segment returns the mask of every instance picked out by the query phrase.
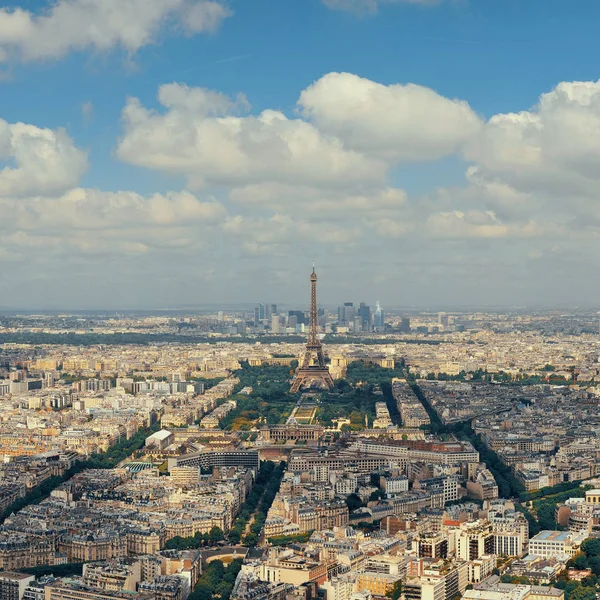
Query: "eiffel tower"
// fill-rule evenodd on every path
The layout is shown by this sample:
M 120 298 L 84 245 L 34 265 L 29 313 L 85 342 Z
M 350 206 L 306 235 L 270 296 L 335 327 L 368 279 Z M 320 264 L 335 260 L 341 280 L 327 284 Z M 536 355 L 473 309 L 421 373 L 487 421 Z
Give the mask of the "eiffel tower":
M 304 388 L 314 387 L 327 389 L 331 389 L 334 385 L 333 380 L 329 371 L 326 366 L 321 342 L 318 333 L 318 314 L 316 290 L 317 277 L 313 263 L 313 270 L 310 276 L 311 290 L 310 319 L 310 328 L 305 352 L 301 363 L 296 371 L 295 377 L 291 387 L 291 392 L 295 393 Z

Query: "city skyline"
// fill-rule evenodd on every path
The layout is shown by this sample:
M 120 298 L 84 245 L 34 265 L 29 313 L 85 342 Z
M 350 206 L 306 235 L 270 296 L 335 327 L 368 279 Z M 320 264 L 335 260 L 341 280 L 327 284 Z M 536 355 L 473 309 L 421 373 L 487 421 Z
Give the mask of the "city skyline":
M 448 311 L 396 313 L 362 302 L 342 302 L 335 311 L 319 310 L 316 270 L 303 277 L 311 311 L 289 310 L 266 300 L 245 313 L 219 311 L 204 315 L 147 312 L 125 315 L 0 315 L 0 449 L 3 461 L 0 480 L 0 596 L 16 600 L 128 599 L 149 600 L 312 600 L 495 600 L 504 594 L 516 600 L 593 600 L 599 590 L 600 560 L 600 379 L 598 314 L 570 314 L 557 311 L 452 313 Z
M 594 306 L 600 287 L 592 275 L 597 269 L 599 146 L 593 134 L 599 122 L 600 74 L 593 58 L 600 48 L 594 25 L 600 15 L 600 6 L 590 0 L 571 3 L 549 0 L 542 11 L 519 0 L 447 1 L 310 0 L 284 3 L 207 0 L 64 0 L 37 2 L 0 0 L 0 276 L 0 309 L 145 309 L 272 298 L 285 305 L 302 296 L 304 270 L 315 259 L 324 282 L 323 305 L 359 297 L 365 288 L 386 306 Z
M 600 600 L 600 281 L 600 211 L 600 51 L 599 0 L 9 0 L 0 2 L 0 600 Z

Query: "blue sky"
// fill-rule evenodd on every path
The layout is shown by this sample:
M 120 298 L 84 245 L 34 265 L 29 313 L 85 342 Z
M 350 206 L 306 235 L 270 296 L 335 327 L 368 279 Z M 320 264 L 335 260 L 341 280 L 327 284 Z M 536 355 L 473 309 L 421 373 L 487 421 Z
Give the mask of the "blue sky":
M 66 4 L 77 7 L 79 1 L 0 1 L 0 120 L 66 135 L 87 166 L 60 158 L 64 174 L 16 189 L 10 180 L 0 191 L 0 275 L 27 270 L 0 299 L 0 306 L 159 306 L 232 300 L 291 302 L 303 288 L 298 282 L 315 256 L 331 279 L 324 299 L 334 302 L 364 293 L 356 279 L 366 276 L 373 291 L 386 305 L 452 304 L 588 303 L 597 292 L 586 276 L 595 266 L 597 202 L 593 192 L 600 152 L 590 139 L 577 140 L 598 126 L 600 40 L 597 33 L 600 4 L 590 0 L 441 0 L 437 2 L 386 1 L 371 11 L 344 10 L 341 0 L 232 0 L 227 3 L 192 0 L 171 0 L 173 13 L 157 11 L 142 43 L 128 38 L 120 7 L 140 0 L 120 0 L 105 31 L 97 16 L 59 12 Z M 212 176 L 222 166 L 198 156 L 189 131 L 206 132 L 206 116 L 160 105 L 159 86 L 172 83 L 189 95 L 195 87 L 220 93 L 216 115 L 248 120 L 264 111 L 279 111 L 296 124 L 314 126 L 322 139 L 386 172 L 376 182 L 367 175 L 346 186 L 347 174 L 336 180 L 268 172 L 263 162 L 239 176 L 224 150 L 222 175 Z M 428 89 L 447 104 L 425 105 L 401 87 L 385 110 L 406 112 L 415 132 L 390 119 L 391 139 L 376 138 L 386 127 L 386 111 L 374 105 L 370 120 L 361 124 L 355 113 L 338 118 L 334 107 L 369 81 L 383 94 L 410 83 Z M 469 104 L 469 115 L 456 118 L 441 151 L 434 150 L 436 131 L 428 132 L 426 157 L 391 151 L 390 145 L 420 146 L 419 133 L 430 120 L 426 111 L 455 110 L 459 103 Z M 154 195 L 183 194 L 194 196 L 194 224 L 170 201 L 168 218 L 145 202 Z M 332 81 L 337 95 L 324 85 L 306 106 L 298 104 L 302 91 L 331 73 L 349 73 L 353 79 Z M 206 10 L 209 3 L 224 10 L 217 22 L 189 27 L 187 9 Z M 0 127 L 0 166 L 15 167 L 22 155 L 14 129 L 3 154 Z M 540 96 L 571 82 L 590 82 L 590 92 L 556 93 L 541 112 L 537 106 Z M 143 110 L 143 123 L 123 121 L 123 110 L 132 97 Z M 139 194 L 135 210 L 146 211 L 140 220 L 112 193 Z M 110 214 L 92 236 L 82 224 L 110 206 Z M 560 268 L 571 285 L 561 291 L 548 284 L 548 273 Z M 315 203 L 309 216 L 295 193 L 303 181 Z M 494 126 L 495 116 L 528 111 L 518 124 Z M 223 108 L 224 99 L 242 93 L 251 108 Z M 147 281 L 157 268 L 166 273 L 167 289 L 158 290 Z M 67 210 L 62 219 L 35 227 L 39 214 Z M 104 281 L 100 290 L 91 284 L 65 294 L 65 288 L 88 278 Z M 359 195 L 373 210 L 360 213 L 348 199 Z M 408 290 L 389 274 L 404 271 L 413 283 Z M 199 278 L 211 285 L 186 283 L 197 260 Z M 220 133 L 206 142 L 208 148 L 220 146 L 229 134 Z M 85 199 L 77 207 L 64 200 L 80 189 Z M 398 204 L 379 200 L 383 189 L 393 190 Z M 183 146 L 158 147 L 164 137 L 183 140 Z M 58 49 L 49 38 L 59 30 L 67 45 Z M 40 172 L 44 153 L 35 147 L 36 162 L 28 167 Z M 277 182 L 277 199 L 265 200 L 263 192 Z M 157 123 L 150 118 L 151 112 L 176 119 Z M 27 27 L 17 31 L 16 14 L 28 20 Z M 94 40 L 79 32 L 97 24 Z M 150 130 L 155 137 L 151 149 L 142 141 Z M 253 273 L 270 273 L 260 286 Z M 41 284 L 48 298 L 31 294 Z M 535 134 L 526 126 L 531 117 L 537 121 Z M 166 242 L 152 245 L 158 229 Z M 133 290 L 123 291 L 123 281 L 134 282 Z M 206 246 L 196 246 L 193 240 L 206 238 Z M 260 133 L 272 145 L 268 128 Z M 386 223 L 403 224 L 392 232 Z M 51 25 L 40 27 L 40 15 Z
M 597 80 L 600 76 L 595 56 L 600 55 L 600 42 L 596 26 L 600 5 L 594 1 L 534 0 L 474 0 L 428 7 L 402 4 L 384 5 L 376 15 L 357 16 L 353 13 L 330 10 L 317 0 L 239 0 L 228 3 L 236 13 L 214 35 L 177 38 L 166 35 L 156 44 L 138 51 L 130 67 L 119 50 L 109 53 L 77 53 L 57 62 L 12 66 L 2 89 L 2 118 L 10 122 L 21 121 L 45 127 L 66 127 L 78 146 L 89 149 L 92 161 L 82 184 L 113 189 L 132 188 L 144 193 L 172 189 L 171 178 L 154 177 L 111 160 L 111 152 L 120 133 L 119 117 L 127 96 L 136 95 L 149 106 L 155 106 L 158 85 L 173 81 L 215 89 L 227 94 L 245 93 L 256 111 L 274 107 L 292 115 L 300 90 L 330 71 L 347 71 L 383 83 L 411 82 L 431 87 L 444 96 L 464 98 L 482 116 L 526 109 L 536 103 L 541 92 L 564 80 Z M 421 169 L 405 169 L 401 181 L 420 190 L 425 179 L 460 182 L 465 170 L 457 161 L 441 162 L 439 172 L 428 164 Z M 7 7 L 37 8 L 41 1 L 3 3 Z M 93 118 L 86 120 L 80 110 L 85 102 L 93 102 Z

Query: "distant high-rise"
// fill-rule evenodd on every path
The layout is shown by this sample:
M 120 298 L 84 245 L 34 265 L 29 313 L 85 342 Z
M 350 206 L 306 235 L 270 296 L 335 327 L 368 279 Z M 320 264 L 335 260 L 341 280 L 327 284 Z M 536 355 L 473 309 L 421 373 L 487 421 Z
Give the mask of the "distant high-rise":
M 277 306 L 276 304 L 272 304 L 271 303 L 270 308 L 271 317 L 278 314 Z
M 371 327 L 371 307 L 363 302 L 361 302 L 358 311 L 358 315 L 361 321 L 361 329 L 364 331 L 369 331 Z
M 400 331 L 403 333 L 409 333 L 411 329 L 410 326 L 410 318 L 406 317 L 401 318 Z
M 319 320 L 319 324 L 324 327 L 326 327 L 329 319 L 329 313 L 328 309 L 320 308 L 319 307 L 318 316 Z
M 272 316 L 271 325 L 271 329 L 272 333 L 277 334 L 281 333 L 280 332 L 280 319 L 279 315 L 274 315 Z
M 447 327 L 449 323 L 449 316 L 444 312 L 439 312 L 438 315 L 438 325 L 445 327 Z
M 338 307 L 338 322 L 341 324 L 347 325 L 354 322 L 355 314 L 354 304 L 351 302 L 345 302 L 343 305 Z
M 384 329 L 385 325 L 385 315 L 383 310 L 379 302 L 377 300 L 376 309 L 374 315 L 374 327 L 376 330 L 380 330 Z
M 255 307 L 254 312 L 254 325 L 257 326 L 266 318 L 265 304 L 260 303 Z
M 308 324 L 308 320 L 304 311 L 294 310 L 288 311 L 288 315 L 291 319 L 291 317 L 295 317 L 296 319 L 296 323 L 299 324 Z

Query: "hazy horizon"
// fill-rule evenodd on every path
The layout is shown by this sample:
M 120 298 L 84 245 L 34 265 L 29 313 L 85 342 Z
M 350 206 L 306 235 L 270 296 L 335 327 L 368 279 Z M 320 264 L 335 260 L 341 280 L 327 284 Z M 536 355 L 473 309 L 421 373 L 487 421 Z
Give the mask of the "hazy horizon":
M 95 307 L 83 308 L 72 306 L 68 307 L 4 307 L 0 306 L 0 315 L 12 315 L 23 314 L 27 315 L 46 314 L 54 315 L 65 314 L 92 314 L 96 315 L 107 314 L 111 315 L 144 313 L 153 314 L 164 313 L 213 314 L 219 311 L 230 312 L 252 312 L 259 302 L 254 303 L 212 303 L 163 307 L 142 306 L 138 307 Z M 556 312 L 579 314 L 587 314 L 597 312 L 600 316 L 600 307 L 591 305 L 568 306 L 552 305 L 525 306 L 511 305 L 425 305 L 419 306 L 385 305 L 381 303 L 382 307 L 386 313 L 432 313 L 445 312 L 452 313 L 503 312 L 529 314 L 537 312 L 549 313 Z M 295 309 L 308 311 L 308 301 L 290 304 L 274 302 L 261 302 L 265 304 L 275 304 L 281 312 Z M 323 304 L 319 302 L 319 307 L 334 311 L 342 304 Z M 365 302 L 374 309 L 375 302 Z M 354 301 L 355 308 L 359 305 L 359 301 Z M 347 299 L 343 301 L 353 301 Z

